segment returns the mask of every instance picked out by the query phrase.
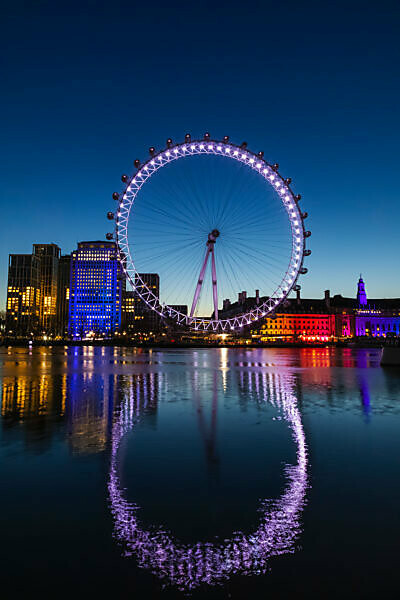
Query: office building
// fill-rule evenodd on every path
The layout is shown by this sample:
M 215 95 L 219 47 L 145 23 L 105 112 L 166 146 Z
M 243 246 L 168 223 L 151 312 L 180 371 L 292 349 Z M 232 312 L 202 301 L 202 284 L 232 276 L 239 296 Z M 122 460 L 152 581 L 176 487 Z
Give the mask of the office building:
M 71 255 L 71 279 L 69 305 L 69 333 L 73 338 L 96 337 L 110 337 L 119 329 L 121 322 L 121 301 L 125 280 L 122 275 L 120 265 L 116 255 L 116 246 L 115 242 L 92 241 L 78 242 L 78 248 Z
M 32 254 L 9 254 L 8 280 L 6 312 L 6 335 L 21 337 L 29 337 L 38 332 L 40 321 L 41 293 L 40 268 L 40 257 Z
M 136 315 L 135 306 L 137 299 L 137 295 L 131 290 L 124 290 L 122 298 L 121 323 L 121 331 L 124 335 L 128 335 L 137 332 L 137 325 L 138 315 Z
M 48 244 L 33 244 L 33 254 L 40 259 L 40 324 L 43 334 L 53 334 L 56 328 L 57 304 L 58 271 L 59 265 L 59 260 L 61 252 L 60 248 L 54 243 Z
M 135 294 L 135 305 L 136 327 L 137 331 L 149 333 L 159 332 L 161 324 L 161 319 L 158 313 L 154 310 L 150 309 L 144 301 L 140 298 L 138 294 Z M 152 293 L 158 298 L 160 293 L 160 279 L 158 274 L 154 273 L 140 273 L 136 278 L 135 283 L 139 285 L 140 279 Z

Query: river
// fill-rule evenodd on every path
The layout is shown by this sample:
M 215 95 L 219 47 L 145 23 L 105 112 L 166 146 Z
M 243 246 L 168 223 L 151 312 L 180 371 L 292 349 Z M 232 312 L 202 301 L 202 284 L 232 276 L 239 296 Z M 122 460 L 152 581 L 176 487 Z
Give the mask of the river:
M 0 474 L 1 588 L 4 599 L 36 594 L 53 598 L 65 593 L 80 597 L 104 593 L 114 598 L 229 598 L 290 597 L 324 598 L 329 596 L 363 598 L 375 595 L 393 597 L 398 587 L 398 541 L 400 537 L 400 369 L 379 367 L 380 349 L 321 348 L 269 349 L 143 349 L 68 346 L 64 347 L 0 348 Z

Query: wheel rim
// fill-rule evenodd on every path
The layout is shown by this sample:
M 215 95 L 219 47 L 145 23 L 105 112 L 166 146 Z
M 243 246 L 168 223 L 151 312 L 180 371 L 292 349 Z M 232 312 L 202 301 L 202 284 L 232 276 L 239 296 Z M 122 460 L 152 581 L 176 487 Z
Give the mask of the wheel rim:
M 286 298 L 295 285 L 302 268 L 305 248 L 305 233 L 302 214 L 298 205 L 298 198 L 294 194 L 290 186 L 290 180 L 284 180 L 276 168 L 254 153 L 228 142 L 195 140 L 188 143 L 178 144 L 160 152 L 152 157 L 138 169 L 135 175 L 126 181 L 126 187 L 120 198 L 116 215 L 115 234 L 119 258 L 128 281 L 141 299 L 145 302 L 149 309 L 158 313 L 161 317 L 173 319 L 177 324 L 201 332 L 227 332 L 238 329 L 256 322 L 265 317 L 277 308 Z M 221 156 L 241 163 L 260 175 L 277 194 L 286 212 L 290 224 L 291 240 L 291 252 L 289 264 L 280 283 L 273 292 L 265 301 L 242 313 L 226 319 L 215 319 L 187 315 L 168 305 L 161 304 L 160 300 L 147 286 L 141 277 L 132 258 L 128 238 L 128 227 L 130 215 L 138 193 L 154 174 L 170 163 L 182 159 L 201 155 L 210 155 Z

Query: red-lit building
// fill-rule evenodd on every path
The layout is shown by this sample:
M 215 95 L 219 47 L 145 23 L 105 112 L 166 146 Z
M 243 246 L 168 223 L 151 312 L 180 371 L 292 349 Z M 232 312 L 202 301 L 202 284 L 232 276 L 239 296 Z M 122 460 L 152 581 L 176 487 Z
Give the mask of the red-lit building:
M 354 312 L 353 307 L 348 305 L 348 300 L 339 295 L 332 297 L 327 289 L 323 299 L 302 299 L 298 292 L 296 298 L 286 300 L 281 312 L 271 317 L 267 317 L 257 329 L 251 331 L 252 338 L 265 342 L 273 341 L 321 343 L 354 337 Z
M 346 298 L 339 295 L 331 296 L 327 289 L 323 299 L 302 299 L 298 293 L 296 299 L 288 299 L 285 303 L 282 312 L 265 319 L 257 330 L 251 330 L 252 337 L 261 341 L 269 341 L 306 342 L 313 343 L 343 340 L 356 337 L 386 337 L 386 335 L 400 335 L 400 299 L 367 299 L 364 282 L 361 277 L 358 282 L 356 298 Z
M 296 341 L 324 342 L 331 341 L 335 336 L 335 315 L 324 313 L 301 313 L 278 313 L 275 318 L 267 318 L 262 324 L 260 328 L 257 332 L 253 332 L 253 337 L 257 337 L 262 341 L 280 340 L 297 342 Z

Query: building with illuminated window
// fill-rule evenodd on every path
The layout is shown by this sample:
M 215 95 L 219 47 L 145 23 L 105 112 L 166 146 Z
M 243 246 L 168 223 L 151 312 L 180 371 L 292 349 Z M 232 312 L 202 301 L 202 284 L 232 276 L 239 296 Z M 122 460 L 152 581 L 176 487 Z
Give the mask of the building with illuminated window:
M 121 332 L 126 335 L 137 331 L 137 321 L 138 317 L 136 314 L 135 306 L 137 301 L 137 297 L 135 293 L 131 290 L 125 290 L 122 297 L 121 324 Z
M 40 258 L 33 254 L 9 254 L 8 280 L 6 312 L 6 335 L 21 337 L 28 337 L 37 332 L 40 324 L 41 291 L 40 272 Z
M 116 255 L 116 246 L 115 242 L 91 241 L 78 243 L 78 248 L 72 253 L 71 258 L 69 312 L 69 334 L 74 338 L 103 336 L 108 337 L 113 335 L 120 326 L 121 322 L 121 301 L 125 280 L 122 275 L 120 265 Z
M 355 313 L 355 335 L 358 337 L 386 337 L 389 333 L 389 336 L 400 336 L 400 302 L 397 310 L 390 310 L 384 307 L 378 308 L 373 308 L 357 309 Z
M 400 336 L 400 299 L 367 299 L 364 283 L 360 275 L 357 290 L 357 306 L 354 311 L 355 333 L 356 337 L 377 337 L 396 336 Z
M 356 337 L 375 337 L 400 336 L 400 298 L 384 299 L 367 299 L 364 282 L 360 276 L 357 286 L 357 293 L 356 298 L 347 298 L 340 295 L 330 296 L 330 292 L 326 289 L 324 299 L 301 299 L 299 292 L 296 299 L 287 299 L 284 310 L 272 317 L 266 318 L 258 328 L 252 331 L 252 337 L 263 341 L 295 341 L 315 343 L 336 340 L 344 340 Z M 228 310 L 234 309 L 236 305 L 231 305 Z
M 335 335 L 335 316 L 330 314 L 312 314 L 302 313 L 298 314 L 278 313 L 275 318 L 266 318 L 258 332 L 261 341 L 271 341 L 276 340 L 307 342 L 322 341 L 331 341 Z
M 155 310 L 151 310 L 141 298 L 135 293 L 135 312 L 136 330 L 141 332 L 152 333 L 159 331 L 161 323 L 160 317 Z M 139 278 L 156 297 L 159 298 L 160 288 L 160 279 L 158 273 L 140 273 L 136 278 L 135 283 L 139 283 Z
M 329 292 L 327 289 L 324 299 L 302 299 L 298 291 L 296 298 L 286 300 L 284 310 L 263 320 L 261 326 L 254 332 L 258 338 L 262 341 L 315 342 L 325 342 L 332 341 L 337 335 L 337 328 L 335 315 L 332 310 Z
M 58 335 L 65 337 L 68 333 L 69 302 L 70 294 L 70 282 L 71 260 L 71 255 L 62 255 L 59 260 L 58 270 L 57 291 L 57 316 L 56 331 Z
M 40 327 L 43 333 L 53 333 L 56 328 L 57 304 L 57 296 L 58 276 L 59 260 L 61 252 L 60 248 L 55 243 L 49 244 L 33 244 L 33 254 L 40 259 Z

